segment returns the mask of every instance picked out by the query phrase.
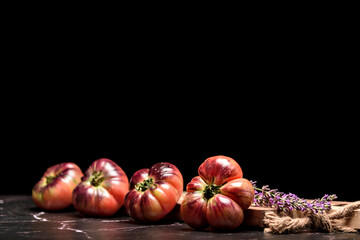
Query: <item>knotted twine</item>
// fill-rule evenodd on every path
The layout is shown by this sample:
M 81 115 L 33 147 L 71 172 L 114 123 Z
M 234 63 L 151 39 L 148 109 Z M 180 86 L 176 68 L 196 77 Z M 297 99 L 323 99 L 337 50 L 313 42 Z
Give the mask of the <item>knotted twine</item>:
M 333 209 L 330 213 L 313 213 L 312 211 L 308 211 L 303 214 L 303 216 L 297 217 L 292 212 L 288 213 L 280 212 L 282 213 L 268 212 L 266 213 L 264 218 L 265 232 L 275 233 L 279 234 L 284 233 L 293 233 L 306 228 L 311 228 L 314 230 L 328 232 L 360 232 L 360 228 L 354 228 L 345 226 L 345 219 L 353 215 L 355 210 L 360 208 L 360 201 L 356 201 L 358 202 L 349 203 L 337 209 Z

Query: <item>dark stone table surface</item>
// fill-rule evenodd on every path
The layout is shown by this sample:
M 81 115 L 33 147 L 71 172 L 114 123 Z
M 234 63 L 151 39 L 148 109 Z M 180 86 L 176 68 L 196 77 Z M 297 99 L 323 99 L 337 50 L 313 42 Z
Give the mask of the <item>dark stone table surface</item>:
M 220 233 L 208 231 L 196 231 L 187 226 L 185 223 L 177 220 L 166 220 L 156 224 L 150 224 L 146 225 L 133 221 L 130 217 L 119 214 L 115 216 L 107 218 L 91 218 L 80 215 L 73 207 L 59 212 L 46 212 L 38 209 L 32 201 L 30 196 L 16 195 L 0 195 L 0 239 L 154 239 L 158 240 L 161 239 L 325 239 L 329 240 L 336 239 L 360 239 L 360 234 L 354 233 L 319 233 L 305 232 L 293 234 L 287 234 L 279 235 L 264 233 L 262 229 L 239 229 L 233 232 L 224 233 Z

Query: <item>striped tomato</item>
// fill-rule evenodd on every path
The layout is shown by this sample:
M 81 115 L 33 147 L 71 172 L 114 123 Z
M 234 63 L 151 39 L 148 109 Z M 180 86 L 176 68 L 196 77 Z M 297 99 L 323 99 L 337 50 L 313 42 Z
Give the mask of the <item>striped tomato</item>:
M 154 165 L 149 169 L 142 169 L 134 173 L 130 181 L 130 190 L 126 196 L 125 201 L 125 208 L 130 216 L 134 219 L 143 222 L 152 222 L 160 220 L 168 214 L 175 206 L 183 191 L 183 178 L 181 173 L 176 166 L 170 163 L 161 162 Z
M 207 159 L 200 166 L 198 170 L 199 176 L 194 177 L 187 186 L 187 192 L 181 206 L 181 214 L 184 221 L 190 226 L 196 229 L 202 229 L 210 226 L 216 230 L 231 230 L 238 227 L 243 221 L 243 210 L 247 209 L 251 204 L 254 197 L 254 190 L 251 183 L 247 179 L 243 178 L 243 173 L 241 168 L 237 162 L 230 157 L 222 156 L 215 156 Z
M 74 190 L 73 195 L 73 205 L 81 214 L 92 216 L 110 216 L 116 213 L 123 205 L 125 196 L 129 189 L 129 181 L 124 171 L 116 163 L 109 159 L 105 158 L 101 158 L 92 163 L 85 173 L 81 183 L 78 184 Z
M 62 163 L 49 167 L 46 171 L 41 179 L 34 187 L 32 191 L 32 197 L 35 204 L 40 208 L 47 210 L 59 210 L 68 207 L 72 202 L 72 194 L 73 190 L 80 181 L 83 174 L 80 168 L 76 164 L 69 162 L 65 163 Z

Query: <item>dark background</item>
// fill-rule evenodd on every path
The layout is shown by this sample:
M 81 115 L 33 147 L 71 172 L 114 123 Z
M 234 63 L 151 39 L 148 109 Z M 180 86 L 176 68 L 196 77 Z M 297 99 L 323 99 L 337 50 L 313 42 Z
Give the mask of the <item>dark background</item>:
M 193 23 L 173 22 L 167 27 L 162 19 L 137 23 L 135 27 L 129 25 L 130 20 L 110 27 L 111 15 L 103 21 L 93 20 L 65 22 L 63 18 L 53 21 L 33 16 L 15 23 L 14 18 L 4 34 L 1 97 L 1 194 L 29 194 L 46 169 L 55 164 L 68 161 L 76 162 L 84 172 L 94 160 L 103 157 L 110 158 L 120 165 L 130 178 L 135 171 L 162 161 L 172 162 L 181 170 L 186 185 L 197 173 L 197 168 L 208 157 L 222 154 L 234 158 L 241 166 L 246 178 L 258 181 L 258 185 L 265 185 L 306 198 L 314 198 L 329 194 L 337 194 L 340 200 L 357 200 L 359 145 L 358 88 L 352 81 L 358 78 L 357 66 L 353 60 L 354 54 L 352 31 L 335 23 L 313 22 L 309 24 L 302 22 L 285 23 L 280 19 L 275 23 L 262 22 L 254 26 L 248 22 L 233 26 L 234 21 L 230 15 L 221 25 L 218 21 Z
M 276 93 L 272 89 L 271 94 L 257 94 L 260 88 L 252 88 L 253 96 L 236 94 L 242 86 L 237 84 L 224 86 L 216 83 L 211 90 L 198 89 L 191 93 L 192 85 L 180 83 L 181 91 L 177 92 L 167 88 L 160 88 L 165 83 L 160 83 L 156 91 L 146 89 L 156 83 L 149 83 L 141 93 L 138 86 L 114 87 L 117 91 L 103 89 L 78 97 L 79 89 L 74 92 L 69 91 L 68 86 L 57 95 L 45 89 L 40 96 L 31 95 L 32 99 L 25 99 L 18 103 L 9 107 L 3 128 L 2 173 L 2 187 L 1 194 L 31 194 L 31 190 L 47 168 L 55 164 L 68 161 L 77 163 L 84 172 L 94 160 L 103 157 L 110 158 L 120 165 L 130 178 L 135 171 L 141 168 L 147 168 L 158 162 L 165 161 L 175 164 L 183 174 L 185 186 L 197 173 L 197 168 L 208 157 L 216 155 L 226 155 L 235 159 L 242 167 L 245 178 L 258 181 L 258 185 L 267 185 L 285 192 L 291 192 L 305 198 L 316 198 L 328 194 L 337 194 L 340 200 L 357 200 L 356 184 L 358 180 L 357 123 L 357 117 L 351 97 L 344 101 L 344 94 L 339 98 L 332 92 L 328 94 L 319 87 L 311 93 L 286 89 Z

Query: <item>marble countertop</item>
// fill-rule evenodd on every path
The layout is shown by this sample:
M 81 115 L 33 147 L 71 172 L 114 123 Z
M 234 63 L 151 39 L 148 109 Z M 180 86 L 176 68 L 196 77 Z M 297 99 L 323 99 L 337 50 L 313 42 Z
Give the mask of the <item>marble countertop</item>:
M 360 235 L 355 233 L 315 233 L 309 232 L 293 234 L 276 235 L 264 233 L 261 229 L 239 229 L 236 231 L 228 233 L 220 233 L 205 231 L 196 231 L 187 226 L 184 222 L 177 220 L 165 220 L 156 224 L 149 224 L 145 225 L 134 221 L 130 217 L 120 214 L 107 218 L 93 218 L 85 217 L 76 212 L 74 208 L 69 208 L 59 212 L 46 212 L 36 207 L 32 201 L 31 196 L 21 195 L 0 195 L 0 239 L 157 239 L 245 239 L 345 239 L 360 239 Z

